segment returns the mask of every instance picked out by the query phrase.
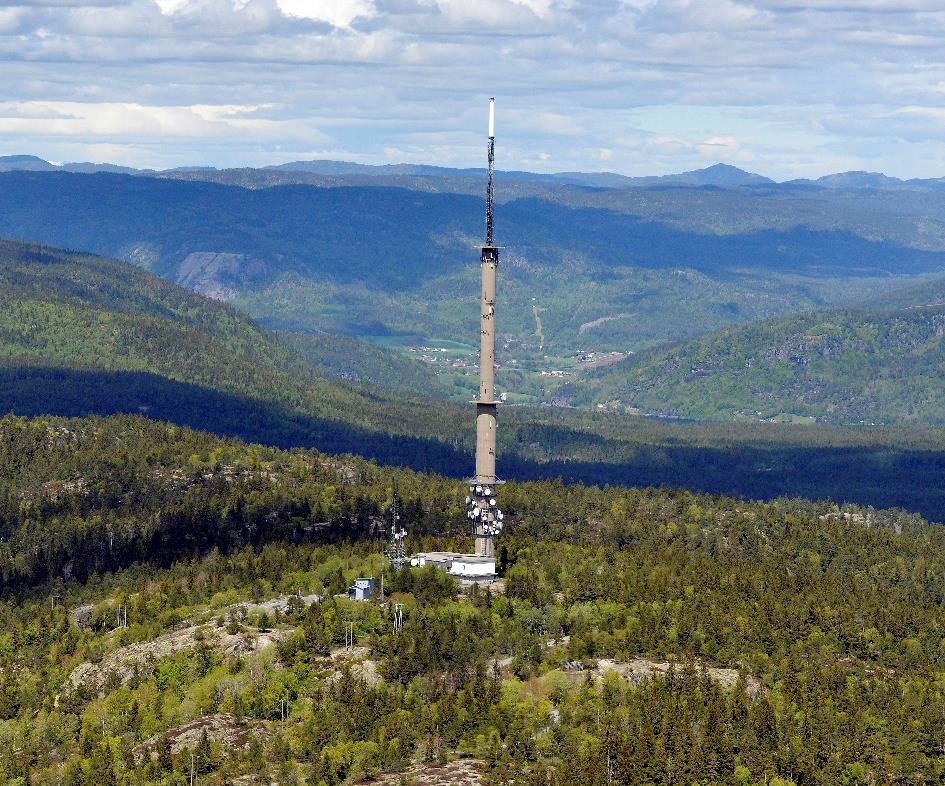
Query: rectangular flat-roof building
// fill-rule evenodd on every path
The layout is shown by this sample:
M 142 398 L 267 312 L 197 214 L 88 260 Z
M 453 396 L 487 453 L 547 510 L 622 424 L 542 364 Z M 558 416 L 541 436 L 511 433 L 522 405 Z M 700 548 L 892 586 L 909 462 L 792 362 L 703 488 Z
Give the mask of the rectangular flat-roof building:
M 426 565 L 432 565 L 464 581 L 491 582 L 496 578 L 496 561 L 494 557 L 450 552 L 424 552 L 414 555 L 411 559 L 411 567 L 422 567 Z

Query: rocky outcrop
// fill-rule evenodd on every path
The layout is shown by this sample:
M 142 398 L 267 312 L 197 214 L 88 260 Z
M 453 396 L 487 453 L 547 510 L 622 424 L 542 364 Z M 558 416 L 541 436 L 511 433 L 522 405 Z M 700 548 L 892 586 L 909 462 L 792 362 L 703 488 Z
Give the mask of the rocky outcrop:
M 254 736 L 262 741 L 272 735 L 270 724 L 264 721 L 249 719 L 240 720 L 229 714 L 215 714 L 201 717 L 184 724 L 170 728 L 165 733 L 169 741 L 172 754 L 176 755 L 185 750 L 196 748 L 205 731 L 209 740 L 220 744 L 229 749 L 246 749 Z M 150 756 L 155 756 L 161 735 L 155 735 L 133 749 L 133 755 L 137 765 Z
M 147 676 L 150 672 L 154 661 L 187 650 L 195 649 L 201 641 L 227 654 L 247 654 L 260 651 L 271 644 L 284 638 L 288 632 L 283 630 L 258 631 L 253 629 L 234 635 L 207 625 L 186 627 L 166 633 L 155 639 L 127 645 L 108 653 L 97 663 L 85 662 L 76 666 L 68 677 L 66 686 L 74 690 L 82 688 L 92 694 L 99 694 L 110 684 L 122 685 L 130 681 L 136 673 Z
M 213 299 L 227 301 L 234 299 L 244 285 L 263 276 L 267 271 L 266 265 L 243 254 L 224 252 L 193 252 L 188 255 L 179 266 L 175 278 L 176 283 L 200 294 Z

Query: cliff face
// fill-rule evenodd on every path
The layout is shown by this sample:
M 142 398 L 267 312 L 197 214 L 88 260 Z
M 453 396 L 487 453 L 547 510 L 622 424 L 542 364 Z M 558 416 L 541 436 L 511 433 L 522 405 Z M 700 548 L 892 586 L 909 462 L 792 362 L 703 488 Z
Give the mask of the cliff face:
M 269 268 L 263 263 L 244 254 L 225 252 L 191 252 L 179 266 L 174 277 L 175 283 L 212 299 L 224 301 L 230 301 L 236 298 L 241 290 L 263 277 Z

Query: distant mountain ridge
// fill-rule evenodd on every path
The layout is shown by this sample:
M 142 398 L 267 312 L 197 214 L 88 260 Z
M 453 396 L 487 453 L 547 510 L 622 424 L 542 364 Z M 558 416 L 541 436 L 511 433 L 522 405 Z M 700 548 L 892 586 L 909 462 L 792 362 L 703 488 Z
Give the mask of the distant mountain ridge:
M 120 174 L 151 174 L 155 170 L 147 170 L 107 163 L 75 162 L 70 162 L 62 164 L 55 164 L 33 155 L 9 155 L 0 157 L 0 172 L 26 171 L 47 172 L 61 171 L 79 173 L 87 173 L 106 172 Z
M 633 177 L 611 172 L 576 172 L 540 173 L 517 170 L 502 170 L 497 174 L 508 179 L 585 186 L 596 188 L 622 188 L 673 185 L 698 186 L 731 186 L 773 184 L 774 180 L 720 163 L 703 169 L 662 176 Z M 407 176 L 424 177 L 481 177 L 486 170 L 479 168 L 460 168 L 408 163 L 373 165 L 337 160 L 317 159 L 290 162 L 247 169 L 259 172 L 298 173 L 327 176 L 358 176 L 381 177 Z M 170 175 L 229 171 L 210 166 L 183 166 L 164 170 L 138 169 L 106 163 L 67 163 L 56 165 L 34 155 L 0 156 L 0 171 L 37 171 L 104 172 L 169 176 Z
M 705 186 L 728 187 L 750 186 L 775 184 L 775 180 L 726 164 L 718 163 L 702 169 L 661 176 L 625 177 L 622 187 L 687 186 Z M 578 173 L 574 173 L 581 178 L 594 177 Z M 611 173 L 604 173 L 605 178 Z M 613 187 L 618 187 L 615 182 Z
M 735 186 L 773 184 L 774 180 L 725 164 L 719 163 L 703 169 L 662 176 L 633 177 L 611 172 L 563 172 L 546 174 L 515 170 L 505 170 L 498 172 L 500 176 L 512 179 L 578 185 L 596 188 L 625 188 L 678 185 L 683 186 Z M 369 175 L 376 176 L 407 175 L 427 177 L 470 176 L 480 177 L 486 170 L 479 168 L 468 169 L 406 164 L 370 165 L 328 160 L 314 160 L 293 162 L 261 168 L 266 170 L 302 172 L 324 175 Z
M 945 177 L 905 180 L 878 173 L 857 171 L 829 174 L 816 179 L 795 179 L 782 182 L 723 163 L 717 163 L 704 168 L 667 175 L 633 176 L 608 171 L 592 172 L 569 171 L 553 173 L 541 173 L 518 170 L 502 170 L 497 174 L 507 179 L 542 183 L 610 189 L 663 187 L 667 186 L 736 188 L 758 186 L 811 186 L 829 189 L 912 190 L 930 190 L 945 189 Z M 481 168 L 460 168 L 408 163 L 373 165 L 341 160 L 314 159 L 241 169 L 261 173 L 293 173 L 332 177 L 409 177 L 432 178 L 481 177 L 485 170 Z M 125 166 L 108 163 L 74 162 L 55 164 L 34 155 L 18 154 L 0 156 L 0 171 L 63 171 L 83 173 L 108 172 L 113 173 L 168 176 L 239 171 L 208 166 L 184 166 L 161 170 Z
M 945 178 L 911 179 L 905 180 L 880 173 L 861 171 L 852 171 L 823 176 L 815 180 L 802 179 L 790 181 L 785 185 L 811 185 L 831 189 L 846 189 L 857 190 L 861 189 L 878 190 L 940 190 L 945 189 Z
M 9 155 L 7 156 L 0 156 L 0 171 L 56 171 L 59 167 L 36 156 L 30 155 Z

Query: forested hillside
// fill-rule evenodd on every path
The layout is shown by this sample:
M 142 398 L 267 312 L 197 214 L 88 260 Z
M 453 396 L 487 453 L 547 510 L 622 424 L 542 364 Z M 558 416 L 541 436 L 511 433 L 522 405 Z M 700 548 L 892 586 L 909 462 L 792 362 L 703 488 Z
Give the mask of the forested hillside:
M 636 350 L 731 325 L 846 301 L 876 290 L 877 280 L 945 269 L 945 212 L 935 212 L 936 196 L 898 211 L 870 200 L 807 194 L 802 190 L 762 192 L 704 188 L 594 189 L 518 182 L 508 184 L 496 227 L 503 246 L 501 334 L 504 358 L 534 361 L 543 369 L 555 368 L 584 350 Z M 475 291 L 483 208 L 481 182 L 462 177 L 464 194 L 367 184 L 328 188 L 301 184 L 251 189 L 205 182 L 138 176 L 52 172 L 0 173 L 0 234 L 128 259 L 168 279 L 230 301 L 269 328 L 307 332 L 328 331 L 367 337 L 408 335 L 462 342 L 475 335 L 476 315 L 468 294 Z
M 0 243 L 0 353 L 5 384 L 0 395 L 1 408 L 30 414 L 135 411 L 228 433 L 250 435 L 279 444 L 319 444 L 326 449 L 346 449 L 360 430 L 433 433 L 429 423 L 415 422 L 420 406 L 396 408 L 392 398 L 365 394 L 327 380 L 299 355 L 230 307 L 193 294 L 124 263 L 14 242 Z
M 728 329 L 663 350 L 652 350 L 604 370 L 573 390 L 575 401 L 594 401 L 612 408 L 710 420 L 729 420 L 734 417 L 767 418 L 796 415 L 834 423 L 945 423 L 945 388 L 942 371 L 945 366 L 945 312 L 939 284 L 930 284 L 873 302 L 873 310 L 829 311 Z M 901 305 L 911 300 L 929 305 Z
M 393 631 L 393 606 L 336 597 L 358 575 L 378 575 L 380 541 L 394 485 L 409 547 L 467 547 L 461 483 L 307 451 L 280 452 L 133 417 L 73 419 L 0 419 L 3 647 L 0 656 L 0 771 L 7 784 L 88 786 L 180 784 L 341 784 L 383 774 L 389 783 L 431 782 L 436 773 L 462 773 L 469 783 L 540 783 L 555 786 L 666 786 L 683 782 L 719 786 L 935 783 L 943 776 L 943 619 L 945 531 L 910 515 L 793 501 L 765 504 L 678 491 L 510 483 L 501 490 L 508 525 L 499 542 L 505 587 L 459 593 L 450 579 L 432 569 L 387 573 L 387 598 L 403 604 L 403 630 Z M 355 646 L 344 646 L 350 624 Z
M 326 378 L 297 354 L 231 308 L 185 291 L 123 263 L 7 241 L 0 250 L 0 412 L 68 415 L 132 413 L 281 447 L 313 447 L 330 452 L 357 454 L 383 463 L 463 477 L 472 469 L 473 420 L 469 408 L 413 394 L 393 393 L 361 384 L 343 385 Z M 504 406 L 500 418 L 500 469 L 506 479 L 558 478 L 599 484 L 668 485 L 768 499 L 784 495 L 902 507 L 945 521 L 945 489 L 938 483 L 945 460 L 945 434 L 937 430 L 810 430 L 771 425 L 717 426 L 664 423 L 601 412 Z
M 277 336 L 320 370 L 335 378 L 354 383 L 366 383 L 393 391 L 437 397 L 445 397 L 449 392 L 446 381 L 429 365 L 396 352 L 391 352 L 352 337 L 337 334 L 317 333 L 279 332 Z

